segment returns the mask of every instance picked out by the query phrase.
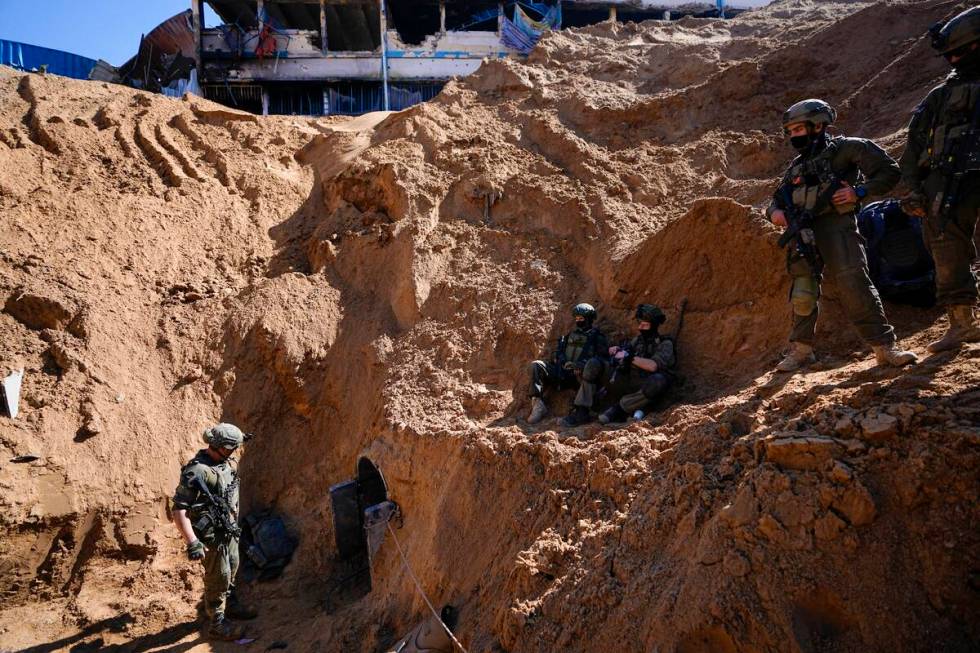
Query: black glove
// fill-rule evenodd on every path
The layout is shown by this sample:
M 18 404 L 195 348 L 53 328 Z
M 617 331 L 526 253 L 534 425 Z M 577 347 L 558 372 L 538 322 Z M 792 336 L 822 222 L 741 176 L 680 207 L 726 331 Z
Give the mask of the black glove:
M 204 558 L 207 550 L 204 544 L 199 540 L 196 539 L 187 545 L 186 549 L 186 553 L 189 560 L 194 561 L 200 560 Z

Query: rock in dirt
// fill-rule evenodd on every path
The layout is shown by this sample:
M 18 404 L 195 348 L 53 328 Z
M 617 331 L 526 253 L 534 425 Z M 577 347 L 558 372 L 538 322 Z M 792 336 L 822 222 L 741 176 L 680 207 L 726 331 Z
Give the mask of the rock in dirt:
M 900 423 L 897 417 L 884 413 L 877 413 L 863 418 L 860 422 L 861 431 L 864 439 L 874 442 L 883 442 L 892 439 L 898 435 Z
M 877 512 L 874 500 L 870 493 L 864 485 L 857 481 L 851 485 L 845 488 L 840 497 L 833 503 L 833 507 L 854 526 L 863 526 L 871 523 L 875 519 Z
M 840 454 L 842 447 L 834 438 L 813 435 L 801 437 L 782 437 L 768 441 L 765 446 L 766 460 L 784 468 L 800 470 L 818 470 L 829 460 Z

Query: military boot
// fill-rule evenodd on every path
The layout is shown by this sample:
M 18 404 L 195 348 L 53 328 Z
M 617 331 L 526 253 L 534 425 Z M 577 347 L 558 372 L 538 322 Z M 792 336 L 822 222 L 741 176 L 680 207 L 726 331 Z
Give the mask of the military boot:
M 547 406 L 541 397 L 532 397 L 531 404 L 531 410 L 526 421 L 530 424 L 537 424 L 548 414 L 548 408 Z
M 255 619 L 258 615 L 258 611 L 252 606 L 240 600 L 234 591 L 228 598 L 225 613 L 225 617 L 236 620 L 248 620 Z
M 948 307 L 949 327 L 946 333 L 939 339 L 926 345 L 929 352 L 935 353 L 955 349 L 968 342 L 980 342 L 980 328 L 974 315 L 973 307 L 969 305 L 954 305 Z
M 601 424 L 607 424 L 625 421 L 628 416 L 627 412 L 617 403 L 610 407 L 600 415 L 598 419 Z
M 210 624 L 207 631 L 207 639 L 217 641 L 233 641 L 244 638 L 245 633 L 245 627 L 237 625 L 222 617 L 220 618 L 215 618 Z
M 895 367 L 900 367 L 918 362 L 918 357 L 914 352 L 901 350 L 897 348 L 895 344 L 875 346 L 873 348 L 877 364 L 882 366 L 887 365 Z
M 803 365 L 815 362 L 815 356 L 811 345 L 799 342 L 791 342 L 789 351 L 783 359 L 777 364 L 776 369 L 781 372 L 790 372 L 798 370 Z
M 561 425 L 567 427 L 573 427 L 588 423 L 591 419 L 589 408 L 584 406 L 575 406 L 570 414 L 562 420 Z

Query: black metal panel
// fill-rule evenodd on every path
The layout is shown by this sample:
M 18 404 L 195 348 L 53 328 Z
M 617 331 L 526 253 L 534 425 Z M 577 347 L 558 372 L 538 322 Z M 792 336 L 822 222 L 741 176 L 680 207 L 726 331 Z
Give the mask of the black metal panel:
M 338 552 L 341 558 L 348 559 L 366 553 L 366 540 L 362 522 L 363 518 L 363 512 L 358 499 L 358 492 L 357 481 L 349 480 L 332 486 L 329 490 L 333 509 L 333 517 L 335 536 Z

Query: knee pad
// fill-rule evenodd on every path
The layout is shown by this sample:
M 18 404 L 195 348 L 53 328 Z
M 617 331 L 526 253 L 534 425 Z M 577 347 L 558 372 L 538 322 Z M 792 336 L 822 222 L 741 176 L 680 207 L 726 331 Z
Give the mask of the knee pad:
M 793 277 L 793 282 L 791 287 L 790 298 L 794 314 L 800 316 L 809 316 L 816 310 L 820 289 L 816 278 L 811 275 L 807 276 L 799 276 Z

